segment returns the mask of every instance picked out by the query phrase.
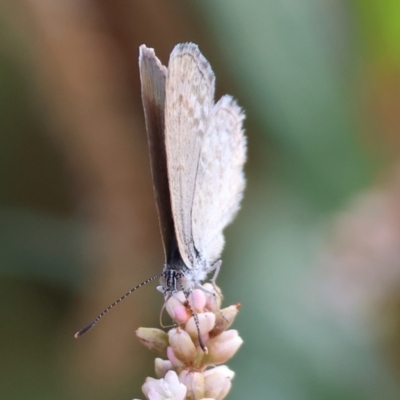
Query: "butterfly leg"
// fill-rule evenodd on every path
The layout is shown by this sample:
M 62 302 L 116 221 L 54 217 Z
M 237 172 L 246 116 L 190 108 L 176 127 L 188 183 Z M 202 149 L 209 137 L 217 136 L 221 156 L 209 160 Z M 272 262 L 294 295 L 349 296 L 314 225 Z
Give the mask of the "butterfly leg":
M 211 280 L 211 282 L 214 288 L 215 293 L 217 293 L 223 300 L 223 296 L 220 290 L 216 284 L 216 280 L 219 274 L 222 263 L 222 260 L 217 260 L 212 266 L 211 271 L 215 271 L 213 276 Z
M 199 289 L 208 294 L 215 296 L 215 293 L 211 291 L 204 288 L 200 283 L 196 283 L 194 287 L 197 289 Z
M 212 286 L 213 284 L 214 292 L 210 291 L 206 289 L 198 282 L 195 283 L 195 288 L 199 289 L 208 294 L 214 295 L 214 299 L 216 296 L 216 292 L 221 298 L 222 300 L 223 296 L 220 290 L 217 286 L 216 283 L 216 279 L 219 273 L 222 262 L 222 260 L 217 260 L 211 267 L 209 271 L 210 272 L 215 271 L 211 281 Z
M 219 274 L 222 263 L 222 260 L 217 260 L 212 266 L 210 272 L 213 271 L 215 271 L 212 279 L 211 280 L 212 283 L 215 288 L 216 286 L 216 280 Z
M 216 284 L 216 280 L 219 274 L 222 263 L 222 260 L 217 260 L 212 266 L 211 271 L 215 270 L 214 274 L 211 280 L 212 286 L 213 284 L 214 291 L 213 295 L 216 302 L 217 303 L 216 295 L 220 296 L 221 299 L 223 299 L 223 295 L 220 290 L 218 286 Z M 228 321 L 229 322 L 228 320 L 221 311 L 218 306 L 218 311 L 224 320 Z

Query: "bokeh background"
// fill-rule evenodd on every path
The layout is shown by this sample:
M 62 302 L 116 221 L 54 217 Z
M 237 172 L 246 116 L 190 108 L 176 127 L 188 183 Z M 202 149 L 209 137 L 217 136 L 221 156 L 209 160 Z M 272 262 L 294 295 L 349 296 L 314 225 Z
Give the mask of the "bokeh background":
M 242 302 L 242 309 L 235 323 L 245 343 L 229 365 L 236 373 L 229 399 L 326 400 L 400 399 L 400 2 L 393 0 L 275 0 L 253 1 L 227 0 L 141 0 L 2 0 L 0 20 L 0 397 L 6 399 L 143 399 L 140 388 L 146 376 L 153 376 L 154 355 L 140 346 L 134 334 L 138 326 L 157 326 L 163 300 L 153 284 L 143 288 L 111 312 L 94 330 L 76 342 L 72 334 L 132 286 L 161 271 L 163 256 L 152 189 L 137 62 L 140 43 L 154 48 L 164 64 L 176 42 L 196 41 L 216 72 L 218 97 L 226 92 L 235 96 L 246 111 L 246 128 L 249 146 L 247 169 L 248 184 L 242 208 L 234 224 L 226 230 L 227 240 L 219 282 L 227 304 Z

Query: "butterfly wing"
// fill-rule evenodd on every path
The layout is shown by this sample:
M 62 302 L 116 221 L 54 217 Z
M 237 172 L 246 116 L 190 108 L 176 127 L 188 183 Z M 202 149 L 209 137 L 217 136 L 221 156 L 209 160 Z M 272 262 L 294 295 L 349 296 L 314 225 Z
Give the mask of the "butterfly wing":
M 173 215 L 177 240 L 181 256 L 187 267 L 192 268 L 196 256 L 196 252 L 193 244 L 192 221 L 192 210 L 197 171 L 202 144 L 206 133 L 209 116 L 214 103 L 215 76 L 208 62 L 202 55 L 196 45 L 191 43 L 184 43 L 176 46 L 170 55 L 166 85 L 165 120 L 165 129 L 168 171 Z
M 156 56 L 153 49 L 147 47 L 142 44 L 139 51 L 139 65 L 141 82 L 142 100 L 144 110 L 146 126 L 151 159 L 151 165 L 156 202 L 166 261 L 170 261 L 176 247 L 176 241 L 174 223 L 172 213 L 168 180 L 167 163 L 165 144 L 165 134 L 164 115 L 166 91 L 166 81 L 167 69 Z
M 246 157 L 246 140 L 244 136 L 243 126 L 244 114 L 231 96 L 225 95 L 214 106 L 210 116 L 209 125 L 205 136 L 200 158 L 195 188 L 192 212 L 193 237 L 196 248 L 204 259 L 211 265 L 220 257 L 224 244 L 224 240 L 222 232 L 226 225 L 232 221 L 239 208 L 245 185 L 243 167 Z

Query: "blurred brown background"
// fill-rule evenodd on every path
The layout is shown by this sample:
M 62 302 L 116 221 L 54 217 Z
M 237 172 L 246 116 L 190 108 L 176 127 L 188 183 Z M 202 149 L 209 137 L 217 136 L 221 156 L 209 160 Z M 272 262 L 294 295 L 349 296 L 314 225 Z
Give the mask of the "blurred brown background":
M 236 0 L 202 1 L 98 1 L 2 0 L 0 28 L 0 394 L 6 399 L 118 399 L 143 398 L 140 388 L 146 376 L 153 376 L 153 355 L 139 345 L 134 333 L 138 326 L 157 326 L 162 297 L 151 283 L 113 310 L 95 329 L 76 342 L 72 334 L 130 288 L 162 270 L 163 257 L 152 188 L 137 61 L 139 44 L 153 47 L 165 65 L 173 45 L 187 40 L 197 43 L 217 74 L 217 95 L 231 93 L 245 110 L 249 151 L 246 169 L 248 184 L 241 212 L 228 232 L 219 284 L 226 295 L 226 304 L 240 302 L 244 305 L 235 325 L 246 342 L 230 366 L 236 373 L 230 399 L 400 399 L 400 179 L 398 163 L 400 151 L 400 5 L 396 1 L 282 1 L 247 2 Z

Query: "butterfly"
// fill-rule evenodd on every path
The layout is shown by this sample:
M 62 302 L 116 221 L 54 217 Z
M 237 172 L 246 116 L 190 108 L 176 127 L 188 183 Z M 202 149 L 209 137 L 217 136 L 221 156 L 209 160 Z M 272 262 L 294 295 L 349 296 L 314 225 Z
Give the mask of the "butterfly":
M 210 273 L 215 272 L 212 280 L 214 284 L 221 265 L 220 257 L 224 246 L 223 230 L 234 218 L 240 206 L 245 185 L 244 168 L 247 145 L 243 127 L 244 113 L 231 96 L 225 94 L 215 103 L 214 99 L 215 85 L 215 76 L 210 65 L 200 51 L 197 45 L 192 43 L 183 43 L 175 46 L 170 55 L 167 69 L 156 56 L 154 50 L 144 45 L 140 46 L 139 65 L 143 106 L 150 152 L 151 168 L 165 259 L 163 271 L 132 289 L 106 309 L 84 328 L 76 333 L 74 337 L 79 337 L 93 327 L 104 314 L 138 288 L 158 278 L 161 284 L 160 288 L 166 299 L 182 289 L 187 296 L 196 288 L 203 289 L 202 284 Z M 200 346 L 205 350 L 205 345 L 201 340 L 199 331 Z

